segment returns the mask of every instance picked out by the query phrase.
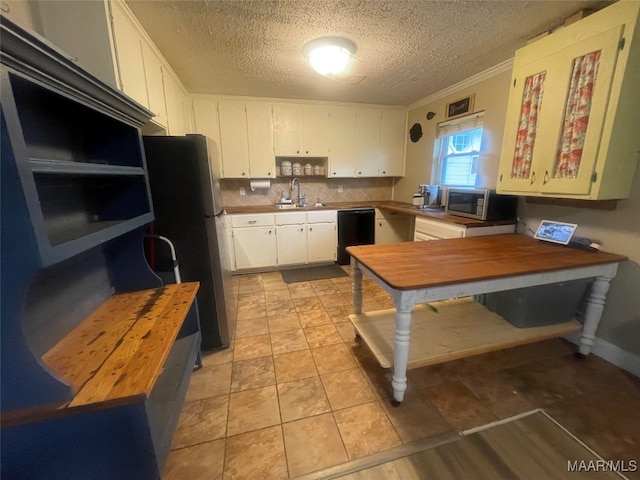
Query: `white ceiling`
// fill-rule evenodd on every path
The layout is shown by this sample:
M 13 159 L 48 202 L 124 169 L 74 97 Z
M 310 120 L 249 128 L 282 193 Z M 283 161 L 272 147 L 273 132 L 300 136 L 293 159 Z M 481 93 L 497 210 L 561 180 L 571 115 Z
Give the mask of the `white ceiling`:
M 544 1 L 328 0 L 253 0 L 152 1 L 128 0 L 127 4 L 180 78 L 190 93 L 203 93 L 397 105 L 408 105 L 511 58 L 515 50 L 531 38 L 558 25 L 582 8 L 598 8 L 607 3 L 584 0 Z M 310 40 L 325 36 L 345 36 L 357 45 L 355 64 L 349 76 L 339 81 L 320 76 L 309 67 L 302 53 L 303 46 Z

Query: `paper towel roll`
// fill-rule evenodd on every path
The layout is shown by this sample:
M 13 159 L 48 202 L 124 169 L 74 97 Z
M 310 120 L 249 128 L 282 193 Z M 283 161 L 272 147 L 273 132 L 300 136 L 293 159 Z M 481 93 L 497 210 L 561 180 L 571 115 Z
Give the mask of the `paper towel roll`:
M 250 187 L 251 191 L 255 191 L 257 189 L 269 189 L 270 187 L 270 180 L 268 179 L 254 179 L 250 180 Z

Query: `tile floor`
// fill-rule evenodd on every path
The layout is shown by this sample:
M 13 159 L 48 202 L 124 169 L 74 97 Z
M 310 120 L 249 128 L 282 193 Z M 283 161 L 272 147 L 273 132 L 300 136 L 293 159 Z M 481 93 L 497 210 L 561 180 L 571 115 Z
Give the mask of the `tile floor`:
M 278 272 L 234 276 L 238 313 L 235 339 L 231 349 L 203 355 L 204 367 L 193 374 L 164 474 L 164 479 L 288 479 L 445 432 L 460 431 L 541 407 L 606 459 L 621 460 L 640 459 L 640 381 L 596 356 L 576 360 L 574 346 L 561 338 L 409 371 L 407 398 L 398 409 L 389 404 L 391 371 L 380 368 L 363 343 L 357 342 L 348 317 L 351 310 L 351 279 L 347 277 L 286 285 Z M 364 311 L 393 307 L 389 296 L 368 279 L 364 279 Z M 631 472 L 629 478 L 640 478 L 640 474 Z

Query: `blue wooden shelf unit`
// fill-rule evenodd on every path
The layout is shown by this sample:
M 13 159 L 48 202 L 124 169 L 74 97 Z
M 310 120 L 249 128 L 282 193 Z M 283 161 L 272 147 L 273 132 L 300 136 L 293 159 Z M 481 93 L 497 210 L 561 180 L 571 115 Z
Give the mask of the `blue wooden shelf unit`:
M 65 479 L 74 478 L 111 479 L 117 478 L 160 479 L 194 363 L 199 356 L 201 337 L 196 302 L 197 282 L 165 286 L 146 264 L 143 249 L 144 233 L 154 217 L 140 130 L 152 113 L 83 70 L 61 51 L 37 35 L 2 17 L 0 25 L 2 39 L 0 80 L 1 106 L 1 256 L 0 405 L 1 409 L 0 458 L 3 478 Z

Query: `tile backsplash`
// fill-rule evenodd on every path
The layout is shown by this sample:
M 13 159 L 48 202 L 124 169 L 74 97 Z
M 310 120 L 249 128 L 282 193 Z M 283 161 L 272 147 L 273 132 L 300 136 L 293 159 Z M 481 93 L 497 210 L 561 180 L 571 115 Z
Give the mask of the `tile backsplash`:
M 358 201 L 376 201 L 392 199 L 393 186 L 396 179 L 392 178 L 319 178 L 300 177 L 301 194 L 306 195 L 307 202 L 312 204 L 319 200 L 323 203 L 328 203 Z M 249 180 L 239 179 L 221 179 L 221 189 L 225 206 L 245 206 L 274 204 L 280 200 L 282 190 L 288 199 L 291 195 L 295 201 L 297 194 L 297 188 L 291 193 L 291 178 L 281 178 L 272 179 L 270 188 L 251 191 Z M 242 187 L 245 191 L 245 195 L 239 194 Z

